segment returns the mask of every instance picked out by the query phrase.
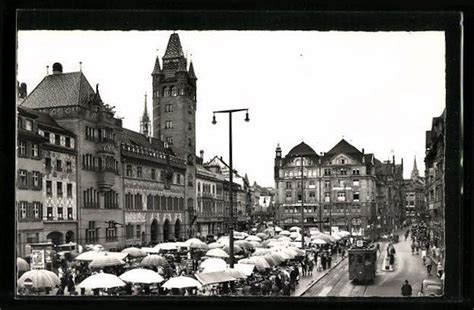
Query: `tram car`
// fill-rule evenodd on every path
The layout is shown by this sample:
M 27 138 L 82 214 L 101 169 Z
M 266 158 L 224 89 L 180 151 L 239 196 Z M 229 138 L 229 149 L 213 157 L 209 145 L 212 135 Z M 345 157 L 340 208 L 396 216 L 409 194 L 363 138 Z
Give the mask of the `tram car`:
M 349 266 L 349 280 L 353 281 L 354 284 L 363 283 L 372 283 L 375 279 L 377 266 L 377 249 L 373 244 L 369 245 L 367 241 L 361 240 L 357 240 L 354 246 L 348 250 Z

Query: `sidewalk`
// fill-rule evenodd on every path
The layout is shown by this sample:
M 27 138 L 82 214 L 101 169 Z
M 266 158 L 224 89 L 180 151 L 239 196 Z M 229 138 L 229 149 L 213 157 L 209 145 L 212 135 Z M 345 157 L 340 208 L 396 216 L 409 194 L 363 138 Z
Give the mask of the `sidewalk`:
M 303 277 L 300 272 L 300 276 L 299 283 L 296 287 L 295 291 L 291 292 L 291 296 L 299 296 L 301 295 L 311 287 L 314 283 L 318 281 L 323 277 L 331 270 L 341 263 L 343 260 L 347 258 L 347 256 L 346 255 L 343 259 L 341 256 L 336 256 L 332 262 L 331 266 L 332 267 L 325 270 L 318 272 L 317 272 L 315 267 L 312 275 Z

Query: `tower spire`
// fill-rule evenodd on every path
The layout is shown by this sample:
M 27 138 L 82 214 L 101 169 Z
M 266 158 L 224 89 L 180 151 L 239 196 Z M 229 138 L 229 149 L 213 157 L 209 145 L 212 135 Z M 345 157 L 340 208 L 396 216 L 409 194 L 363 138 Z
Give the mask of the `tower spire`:
M 144 100 L 144 111 L 140 121 L 140 132 L 146 136 L 150 136 L 151 132 L 151 124 L 147 109 L 147 94 L 145 91 Z
M 414 160 L 413 169 L 411 173 L 411 179 L 414 179 L 419 177 L 419 173 L 417 167 L 416 159 L 416 155 L 415 154 Z

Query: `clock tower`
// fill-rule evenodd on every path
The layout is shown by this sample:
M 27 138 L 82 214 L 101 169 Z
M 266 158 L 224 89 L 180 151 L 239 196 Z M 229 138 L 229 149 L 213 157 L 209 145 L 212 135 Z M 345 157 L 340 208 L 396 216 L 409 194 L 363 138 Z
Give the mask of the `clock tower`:
M 157 56 L 152 74 L 153 98 L 153 136 L 164 141 L 173 151 L 178 156 L 184 158 L 193 160 L 195 153 L 195 149 L 196 135 L 195 131 L 196 107 L 196 78 L 192 62 L 188 65 L 187 59 L 184 55 L 179 37 L 177 33 L 173 33 L 170 37 L 165 53 L 162 59 L 163 69 L 160 65 L 159 55 Z

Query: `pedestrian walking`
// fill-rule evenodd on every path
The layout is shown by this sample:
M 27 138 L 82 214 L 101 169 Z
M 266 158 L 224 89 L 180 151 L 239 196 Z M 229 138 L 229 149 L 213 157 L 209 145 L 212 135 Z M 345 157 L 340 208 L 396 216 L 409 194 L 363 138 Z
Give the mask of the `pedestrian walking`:
M 314 261 L 312 260 L 308 260 L 308 274 L 311 275 L 312 275 L 312 274 L 314 267 Z
M 330 254 L 327 259 L 327 266 L 329 270 L 331 268 L 331 264 L 332 258 Z
M 442 262 L 438 262 L 437 267 L 437 276 L 440 278 L 442 278 L 444 272 L 444 268 L 442 264 L 440 263 Z
M 426 261 L 426 267 L 428 275 L 431 275 L 432 263 L 431 259 L 429 258 L 427 258 Z
M 412 254 L 414 254 L 415 246 L 413 241 L 411 244 L 411 248 Z
M 322 270 L 322 259 L 320 255 L 318 255 L 317 258 L 317 264 L 316 262 L 317 268 L 317 272 L 321 272 Z
M 401 288 L 401 292 L 402 296 L 407 297 L 411 296 L 412 294 L 412 289 L 411 285 L 410 285 L 408 280 L 405 280 L 405 282 L 402 286 Z
M 427 253 L 426 249 L 423 249 L 421 253 L 423 262 L 424 264 L 426 259 Z
M 377 252 L 381 253 L 381 248 L 379 242 L 378 244 L 377 242 L 376 247 Z
M 323 255 L 322 253 L 321 258 L 321 262 L 323 271 L 324 270 L 326 270 L 326 267 L 327 259 L 324 253 Z

